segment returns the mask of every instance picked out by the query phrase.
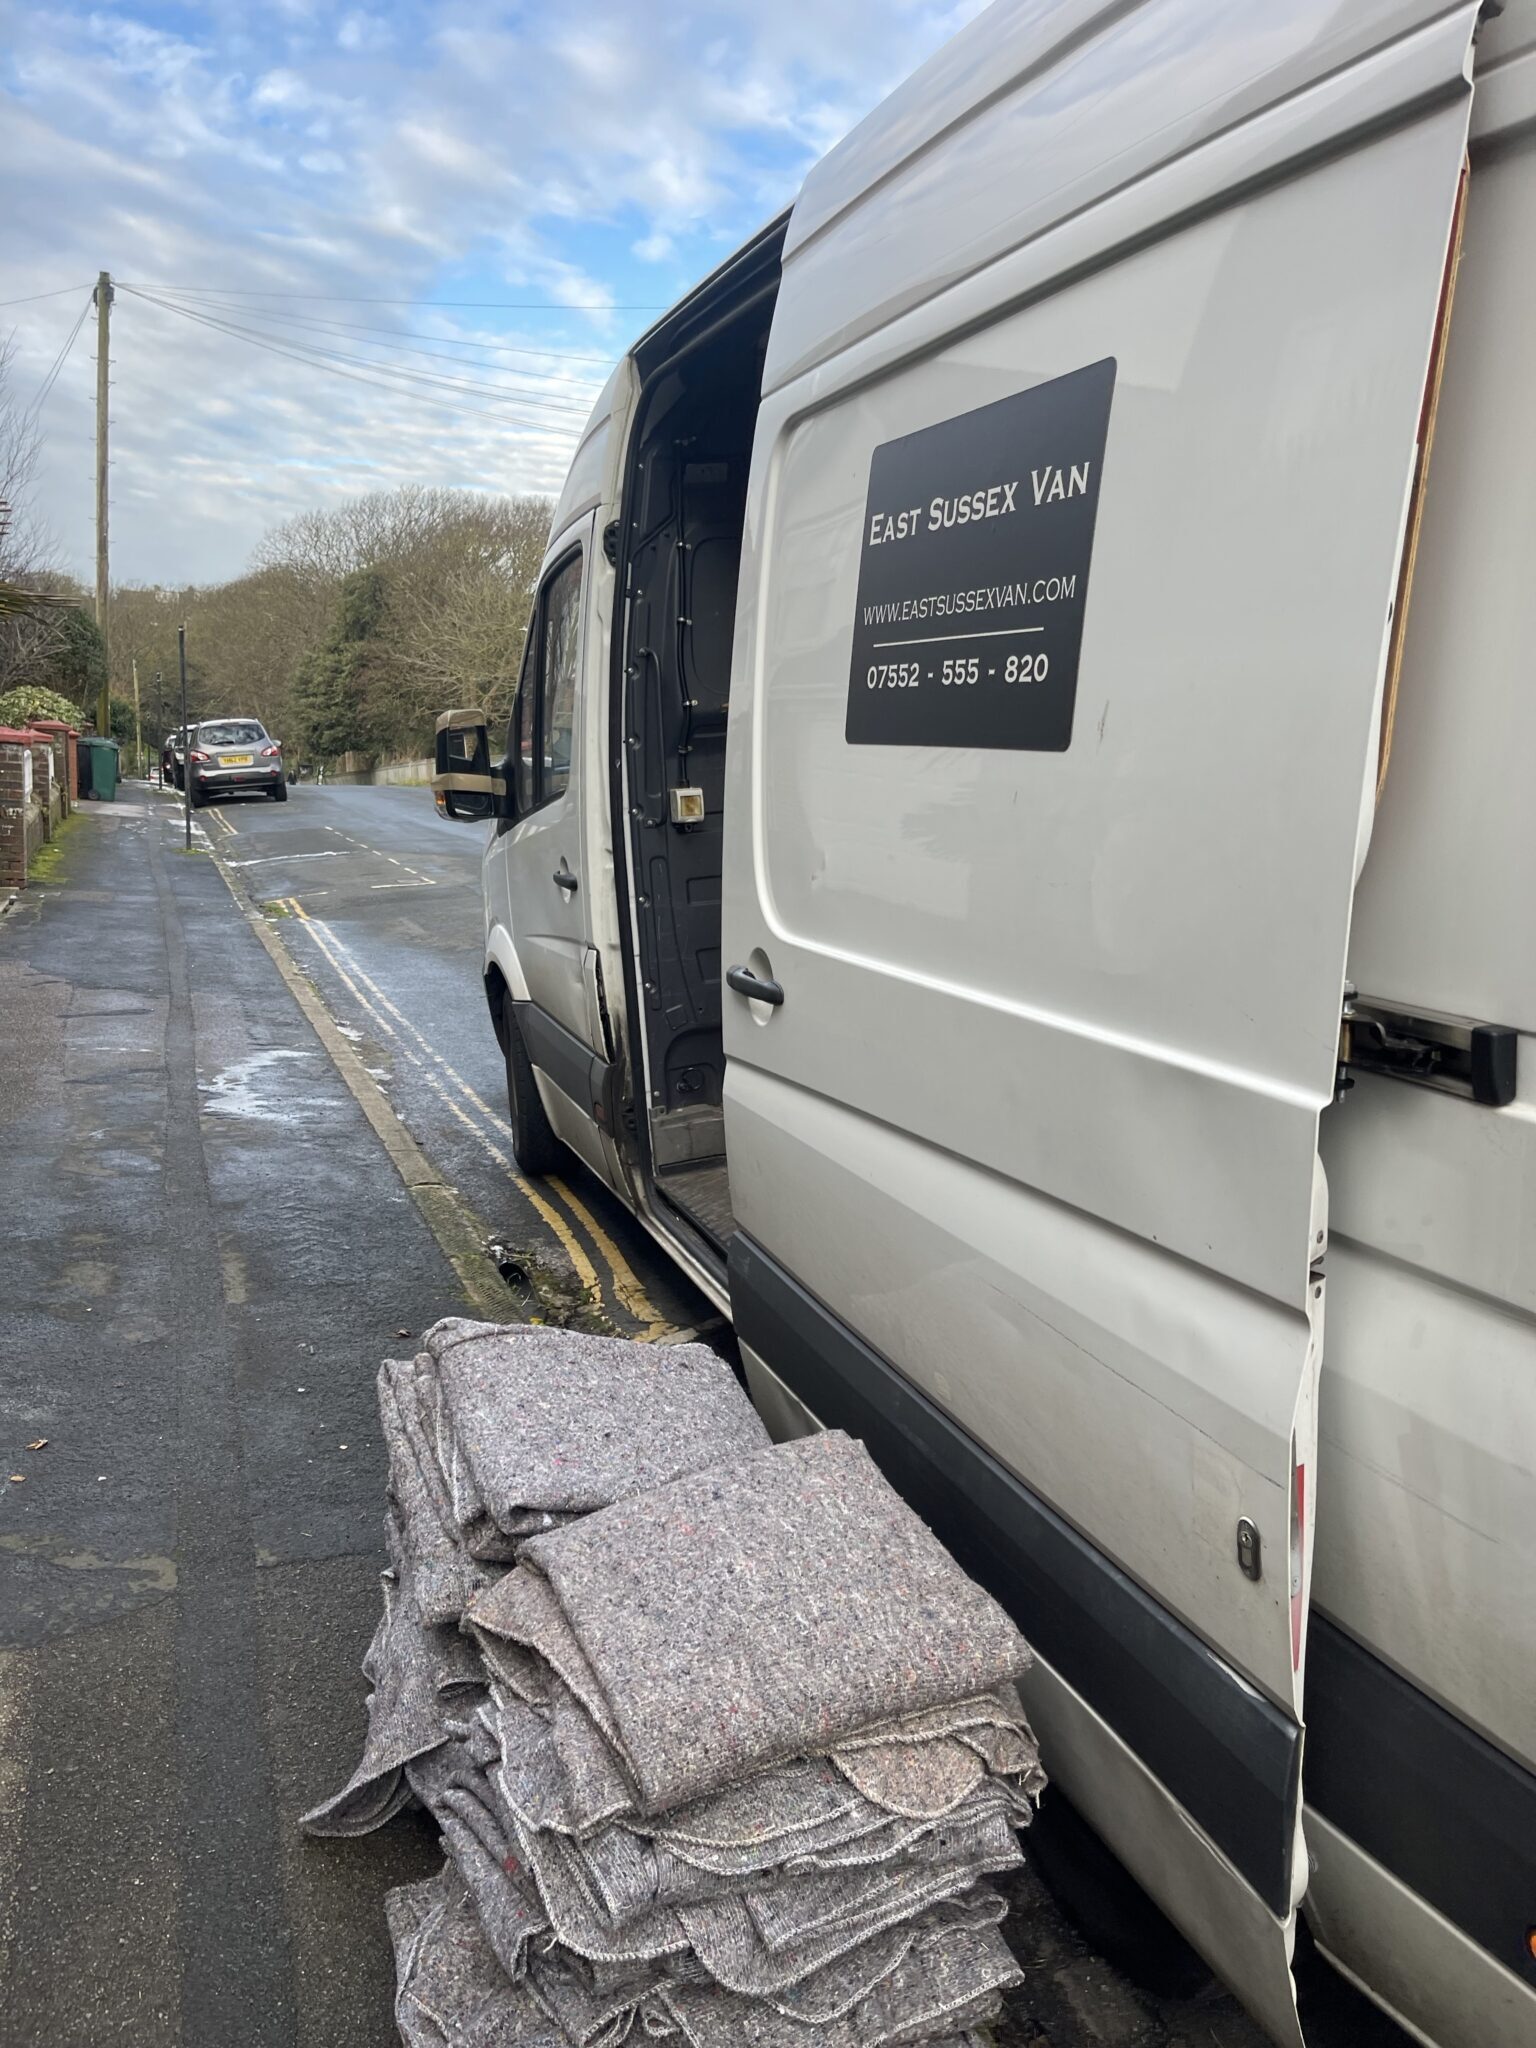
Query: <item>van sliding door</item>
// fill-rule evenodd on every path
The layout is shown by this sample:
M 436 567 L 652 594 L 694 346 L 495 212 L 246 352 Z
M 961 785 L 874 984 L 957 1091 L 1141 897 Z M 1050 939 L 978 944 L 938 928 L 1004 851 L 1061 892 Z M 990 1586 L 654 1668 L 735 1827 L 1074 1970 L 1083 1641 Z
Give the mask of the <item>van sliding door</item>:
M 823 1422 L 851 1428 L 1021 1622 L 1042 1660 L 1031 1694 L 1049 1769 L 1280 2040 L 1298 2040 L 1287 1962 L 1306 1861 L 1300 1847 L 1301 1726 L 1328 1220 L 1317 1124 L 1333 1093 L 1351 897 L 1370 824 L 1391 616 L 1468 116 L 1472 5 L 1223 7 L 1173 0 L 1126 10 L 992 8 L 813 173 L 791 220 L 754 457 L 732 688 L 723 961 L 756 977 L 725 998 L 727 1139 L 737 1223 L 731 1301 L 744 1346 Z

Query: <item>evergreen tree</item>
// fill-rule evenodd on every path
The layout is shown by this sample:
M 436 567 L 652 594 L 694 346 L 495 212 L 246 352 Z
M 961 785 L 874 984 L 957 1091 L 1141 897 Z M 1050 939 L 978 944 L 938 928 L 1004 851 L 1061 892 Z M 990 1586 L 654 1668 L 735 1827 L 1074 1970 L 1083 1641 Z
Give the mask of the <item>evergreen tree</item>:
M 349 751 L 369 751 L 377 742 L 375 707 L 379 685 L 388 673 L 389 649 L 384 637 L 386 606 L 385 578 L 376 570 L 354 572 L 342 582 L 333 626 L 320 647 L 302 659 L 294 678 L 291 699 L 291 720 L 298 743 L 307 757 L 327 760 Z
M 53 622 L 53 637 L 47 660 L 49 685 L 93 715 L 102 683 L 107 675 L 107 656 L 101 633 L 93 620 L 81 607 L 73 606 L 61 612 Z

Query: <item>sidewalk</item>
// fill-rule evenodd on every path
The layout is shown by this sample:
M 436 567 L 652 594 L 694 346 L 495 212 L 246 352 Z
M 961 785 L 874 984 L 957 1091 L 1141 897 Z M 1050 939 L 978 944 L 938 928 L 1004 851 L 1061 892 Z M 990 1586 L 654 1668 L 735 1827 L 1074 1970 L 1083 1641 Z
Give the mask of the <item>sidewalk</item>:
M 0 2035 L 18 2044 L 184 2043 L 190 2048 L 375 2048 L 393 2038 L 382 1891 L 437 1864 L 430 1833 L 407 1822 L 354 1845 L 302 1842 L 293 1818 L 347 1778 L 361 1733 L 360 1660 L 376 1615 L 383 1485 L 372 1389 L 378 1359 L 463 1302 L 456 1280 L 378 1141 L 206 854 L 181 852 L 179 819 L 131 787 L 118 805 L 87 808 L 65 843 L 58 886 L 27 892 L 0 924 L 0 1127 L 7 1197 L 0 1247 L 5 1357 L 0 1408 Z

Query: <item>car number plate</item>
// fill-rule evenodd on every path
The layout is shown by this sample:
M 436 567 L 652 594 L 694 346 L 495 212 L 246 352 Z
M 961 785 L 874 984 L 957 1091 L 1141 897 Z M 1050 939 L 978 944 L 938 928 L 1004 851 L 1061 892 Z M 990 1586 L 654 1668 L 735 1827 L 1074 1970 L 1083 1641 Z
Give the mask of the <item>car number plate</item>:
M 254 756 L 247 754 L 224 755 L 222 765 L 226 767 L 241 767 L 253 765 Z

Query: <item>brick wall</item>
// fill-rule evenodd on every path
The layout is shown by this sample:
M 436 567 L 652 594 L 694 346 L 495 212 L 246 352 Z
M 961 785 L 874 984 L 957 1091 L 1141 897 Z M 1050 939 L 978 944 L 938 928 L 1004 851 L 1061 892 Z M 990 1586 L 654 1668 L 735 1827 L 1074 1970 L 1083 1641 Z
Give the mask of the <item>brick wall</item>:
M 53 751 L 53 777 L 56 815 L 66 815 L 77 802 L 76 733 L 58 720 L 34 720 L 29 730 L 46 734 Z
M 24 798 L 24 761 L 27 756 L 27 744 L 18 736 L 0 731 L 0 886 L 17 887 L 25 884 L 29 858 L 28 831 L 30 806 Z

